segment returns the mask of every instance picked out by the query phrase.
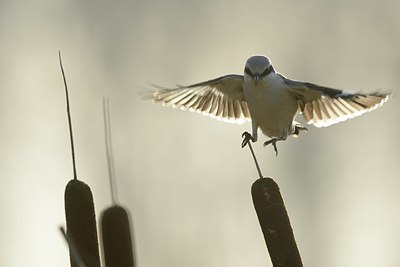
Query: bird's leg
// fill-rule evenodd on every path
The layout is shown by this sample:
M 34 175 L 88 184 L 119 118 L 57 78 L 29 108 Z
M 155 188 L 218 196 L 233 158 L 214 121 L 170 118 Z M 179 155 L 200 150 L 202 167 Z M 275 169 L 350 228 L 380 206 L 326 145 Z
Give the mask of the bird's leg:
M 278 138 L 273 138 L 269 140 L 264 143 L 264 147 L 270 144 L 272 144 L 274 148 L 274 150 L 276 154 L 277 157 L 278 153 L 278 152 L 276 144 L 277 141 L 281 141 L 286 140 L 286 137 L 282 137 Z

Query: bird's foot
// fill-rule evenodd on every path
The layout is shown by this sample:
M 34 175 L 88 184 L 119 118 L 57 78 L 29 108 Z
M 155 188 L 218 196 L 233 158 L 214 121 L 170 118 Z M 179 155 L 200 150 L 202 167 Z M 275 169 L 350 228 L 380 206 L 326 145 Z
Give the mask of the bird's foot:
M 276 156 L 278 156 L 278 152 L 276 144 L 277 141 L 285 140 L 286 139 L 278 138 L 274 138 L 269 140 L 264 143 L 264 147 L 270 144 L 272 144 L 274 148 L 274 150 L 276 154 Z
M 300 124 L 296 124 L 294 128 L 294 132 L 291 134 L 295 137 L 299 137 L 298 136 L 301 131 L 308 132 L 308 129 Z
M 242 148 L 246 146 L 249 142 L 251 140 L 253 142 L 255 142 L 255 138 L 249 133 L 247 131 L 242 134 L 242 138 L 244 138 L 241 145 Z

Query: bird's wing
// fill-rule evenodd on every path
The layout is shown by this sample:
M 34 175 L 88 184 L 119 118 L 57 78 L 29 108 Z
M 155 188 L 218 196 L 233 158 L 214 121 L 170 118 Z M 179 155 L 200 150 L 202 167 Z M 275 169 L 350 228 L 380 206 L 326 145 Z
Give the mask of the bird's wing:
M 152 97 L 156 103 L 162 103 L 163 105 L 170 106 L 184 110 L 196 111 L 224 121 L 235 123 L 242 123 L 247 120 L 250 120 L 250 115 L 246 101 L 244 97 L 242 85 L 243 79 L 243 75 L 232 75 L 234 74 L 224 76 L 211 80 L 187 86 L 179 86 L 173 89 L 162 88 L 158 87 L 156 90 L 152 91 Z
M 281 75 L 284 81 L 288 86 L 291 93 L 298 99 L 299 111 L 304 117 L 308 124 L 312 124 L 317 127 L 325 127 L 363 114 L 379 107 L 385 102 L 387 101 L 391 94 L 389 93 L 378 93 L 378 92 L 367 94 L 357 93 L 353 93 L 342 90 L 325 87 L 305 82 L 290 80 Z

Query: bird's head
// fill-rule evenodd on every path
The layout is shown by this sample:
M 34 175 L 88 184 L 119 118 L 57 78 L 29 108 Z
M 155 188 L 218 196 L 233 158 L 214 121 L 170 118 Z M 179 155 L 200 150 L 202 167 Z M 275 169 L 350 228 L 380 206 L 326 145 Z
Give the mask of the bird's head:
M 258 55 L 257 56 L 253 56 L 249 58 L 246 62 L 246 64 L 244 70 L 244 75 L 253 80 L 254 80 L 257 85 L 258 80 L 259 80 L 265 77 L 271 73 L 271 72 L 275 72 L 273 66 L 272 66 L 270 61 L 267 57 Z

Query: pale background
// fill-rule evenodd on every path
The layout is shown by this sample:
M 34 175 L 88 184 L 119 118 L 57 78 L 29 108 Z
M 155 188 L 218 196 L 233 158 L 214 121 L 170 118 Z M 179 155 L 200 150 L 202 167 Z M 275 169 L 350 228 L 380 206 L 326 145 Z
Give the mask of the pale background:
M 0 184 L 0 266 L 69 266 L 68 250 L 57 227 L 65 224 L 63 196 L 65 185 L 72 176 L 64 91 L 58 60 L 58 50 L 62 51 L 70 92 L 79 178 L 90 185 L 94 195 L 97 215 L 110 204 L 103 131 L 102 96 L 110 98 L 116 169 L 121 203 L 130 210 L 133 220 L 138 265 L 143 267 L 218 266 L 270 266 L 270 261 L 252 203 L 249 189 L 257 174 L 248 149 L 240 149 L 241 133 L 250 129 L 250 123 L 239 125 L 226 124 L 197 114 L 169 109 L 142 100 L 140 94 L 151 82 L 166 86 L 198 82 L 230 73 L 242 73 L 245 60 L 254 53 L 270 56 L 276 70 L 291 78 L 334 87 L 366 91 L 400 89 L 400 1 L 218 1 L 155 0 L 129 1 L 11 1 L 0 0 L 0 116 L 1 129 Z M 305 266 L 400 266 L 400 177 L 399 142 L 400 100 L 395 96 L 383 108 L 355 119 L 324 129 L 309 127 L 308 133 L 279 144 L 280 155 L 276 158 L 271 147 L 262 148 L 263 135 L 255 147 L 264 175 L 272 176 L 280 185 Z

